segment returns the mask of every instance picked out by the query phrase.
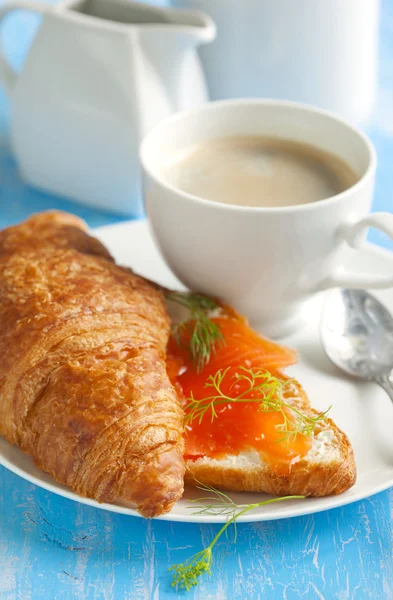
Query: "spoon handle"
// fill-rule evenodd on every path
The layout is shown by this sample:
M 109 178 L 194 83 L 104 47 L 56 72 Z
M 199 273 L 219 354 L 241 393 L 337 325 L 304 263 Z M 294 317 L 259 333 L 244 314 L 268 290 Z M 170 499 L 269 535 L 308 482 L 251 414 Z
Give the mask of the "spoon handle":
M 390 374 L 385 376 L 381 376 L 376 379 L 376 383 L 378 383 L 387 393 L 392 401 L 393 401 L 393 382 L 391 378 L 393 376 L 392 373 Z

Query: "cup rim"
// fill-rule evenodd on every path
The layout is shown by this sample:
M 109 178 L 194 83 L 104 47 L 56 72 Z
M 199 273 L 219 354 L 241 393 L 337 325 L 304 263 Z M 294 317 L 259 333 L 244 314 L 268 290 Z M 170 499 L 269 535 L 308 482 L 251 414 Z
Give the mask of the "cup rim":
M 328 110 L 304 103 L 270 98 L 264 99 L 254 99 L 242 98 L 238 99 L 221 100 L 208 102 L 197 107 L 176 113 L 162 120 L 144 137 L 140 146 L 139 157 L 143 170 L 157 183 L 185 202 L 209 207 L 211 209 L 236 212 L 261 214 L 266 213 L 276 213 L 280 214 L 303 211 L 310 211 L 329 206 L 346 199 L 348 195 L 357 191 L 375 173 L 377 162 L 377 157 L 374 145 L 368 136 L 358 128 L 343 118 Z M 368 166 L 358 181 L 350 187 L 336 195 L 315 202 L 286 206 L 248 206 L 222 203 L 197 196 L 173 186 L 154 172 L 149 165 L 147 156 L 149 143 L 160 130 L 183 119 L 187 119 L 201 112 L 206 112 L 222 106 L 274 106 L 298 110 L 329 118 L 352 131 L 365 146 L 368 153 Z

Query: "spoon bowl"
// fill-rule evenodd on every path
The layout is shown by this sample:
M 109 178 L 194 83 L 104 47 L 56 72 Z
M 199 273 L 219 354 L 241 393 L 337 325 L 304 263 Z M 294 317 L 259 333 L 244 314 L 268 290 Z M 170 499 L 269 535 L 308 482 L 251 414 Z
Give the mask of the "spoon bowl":
M 327 355 L 334 364 L 351 375 L 366 379 L 373 379 L 379 376 L 390 374 L 393 368 L 393 318 L 389 311 L 373 296 L 364 290 L 338 289 L 330 293 L 323 310 L 320 332 L 323 347 Z
M 373 296 L 364 290 L 352 289 L 336 289 L 329 294 L 323 309 L 320 328 L 321 343 L 329 359 L 340 369 L 352 376 L 379 383 L 389 394 L 393 393 L 393 385 L 389 378 L 393 368 L 393 318 L 389 311 Z

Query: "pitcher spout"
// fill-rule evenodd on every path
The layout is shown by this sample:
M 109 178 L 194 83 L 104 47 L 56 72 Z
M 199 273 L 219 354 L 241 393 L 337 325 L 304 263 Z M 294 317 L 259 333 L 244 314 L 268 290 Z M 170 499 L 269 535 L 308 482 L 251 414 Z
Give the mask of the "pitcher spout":
M 82 23 L 86 26 L 89 24 L 102 30 L 106 29 L 118 34 L 126 28 L 130 31 L 136 30 L 146 36 L 150 35 L 155 36 L 162 33 L 184 34 L 197 43 L 206 43 L 213 40 L 216 34 L 216 27 L 214 21 L 206 14 L 200 11 L 162 7 L 129 0 L 64 0 L 55 6 L 52 12 L 63 17 L 67 17 L 74 23 Z
M 207 43 L 213 40 L 216 34 L 215 22 L 207 15 L 202 12 L 189 10 L 165 8 L 157 9 L 164 20 L 159 23 L 139 25 L 134 32 L 134 68 L 141 82 L 139 88 L 143 90 L 139 98 L 141 113 L 145 114 L 144 123 L 146 132 L 161 119 L 174 112 L 199 105 L 209 99 L 204 75 L 196 49 L 199 45 Z M 156 106 L 160 105 L 161 112 L 155 111 L 152 121 L 147 115 L 146 106 L 151 106 L 151 98 L 155 99 Z M 147 88 L 146 81 L 149 81 L 149 94 L 147 98 L 144 92 Z
M 190 35 L 190 39 L 194 39 L 196 43 L 208 43 L 214 40 L 216 36 L 216 25 L 212 18 L 207 14 L 201 11 L 188 10 L 182 9 L 164 9 L 168 20 L 168 25 L 165 26 L 172 32 L 179 31 L 177 32 Z

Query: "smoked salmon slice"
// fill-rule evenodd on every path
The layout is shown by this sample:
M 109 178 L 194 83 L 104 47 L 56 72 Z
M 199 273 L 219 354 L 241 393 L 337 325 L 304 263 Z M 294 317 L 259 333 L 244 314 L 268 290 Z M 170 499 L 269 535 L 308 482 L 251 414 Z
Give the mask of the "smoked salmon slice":
M 249 327 L 246 320 L 231 309 L 224 307 L 220 316 L 209 319 L 220 327 L 223 337 L 223 342 L 216 345 L 208 363 L 198 374 L 198 379 L 203 381 L 210 375 L 215 373 L 220 369 L 224 369 L 228 367 L 239 367 L 264 369 L 270 372 L 274 372 L 296 363 L 298 354 L 294 350 L 278 344 L 261 336 Z M 183 343 L 180 349 L 175 339 L 171 338 L 167 349 L 168 357 L 168 367 L 169 375 L 173 372 L 178 372 L 178 368 L 182 365 L 189 367 L 189 361 L 188 338 L 189 334 L 185 332 Z M 176 365 L 172 364 L 175 359 Z
M 211 320 L 220 326 L 225 342 L 217 348 L 206 368 L 214 372 L 221 368 L 241 366 L 248 368 L 262 368 L 272 372 L 297 363 L 297 354 L 294 350 L 287 348 L 261 336 L 249 327 L 245 320 L 239 317 L 217 318 Z
M 229 307 L 221 307 L 218 316 L 209 316 L 210 321 L 221 328 L 222 341 L 216 344 L 208 362 L 201 371 L 196 369 L 190 357 L 190 334 L 196 322 L 190 321 L 190 329 L 184 331 L 181 340 L 171 337 L 167 351 L 167 373 L 185 407 L 190 399 L 201 400 L 216 392 L 205 384 L 219 372 L 226 374 L 219 388 L 228 398 L 235 398 L 240 393 L 248 389 L 249 383 L 245 380 L 241 381 L 236 378 L 243 373 L 245 369 L 275 373 L 297 361 L 297 353 L 293 350 L 262 337 L 248 326 L 248 322 Z M 251 447 L 268 454 L 273 461 L 288 461 L 297 460 L 310 448 L 309 440 L 300 434 L 289 443 L 279 442 L 283 435 L 278 426 L 282 423 L 283 414 L 278 412 L 260 412 L 258 402 L 231 404 L 224 404 L 216 407 L 216 413 L 219 418 L 213 420 L 208 416 L 200 421 L 198 419 L 187 425 L 184 436 L 185 440 L 185 454 L 187 458 L 204 456 L 217 457 L 227 454 L 237 454 L 243 450 Z M 250 397 L 256 399 L 264 397 L 259 393 L 251 393 Z

